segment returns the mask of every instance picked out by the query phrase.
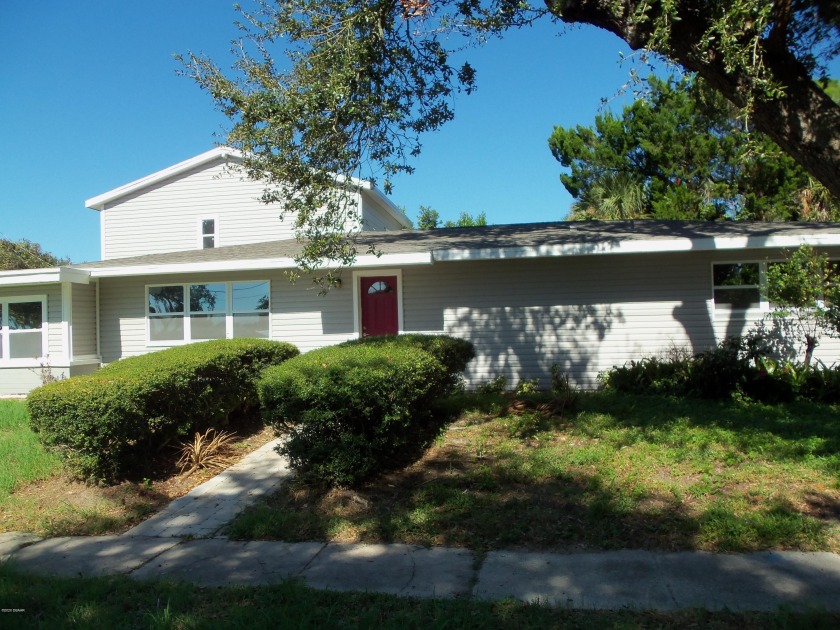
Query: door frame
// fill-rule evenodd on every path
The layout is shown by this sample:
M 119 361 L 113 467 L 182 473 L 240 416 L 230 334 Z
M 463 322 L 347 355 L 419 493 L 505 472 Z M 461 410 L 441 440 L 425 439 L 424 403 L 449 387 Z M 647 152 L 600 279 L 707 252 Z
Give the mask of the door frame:
M 402 277 L 402 269 L 387 268 L 385 269 L 373 269 L 357 271 L 353 271 L 353 300 L 354 322 L 354 333 L 356 338 L 361 338 L 361 278 L 365 277 L 380 276 L 396 276 L 397 280 L 397 304 L 398 326 L 398 333 L 404 333 L 403 306 Z

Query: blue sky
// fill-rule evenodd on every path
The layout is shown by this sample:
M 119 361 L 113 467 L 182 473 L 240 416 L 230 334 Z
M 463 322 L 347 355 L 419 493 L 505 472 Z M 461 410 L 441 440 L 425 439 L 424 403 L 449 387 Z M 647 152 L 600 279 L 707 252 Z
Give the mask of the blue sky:
M 38 241 L 47 250 L 77 262 L 99 259 L 99 215 L 84 207 L 84 200 L 210 149 L 224 138 L 225 119 L 192 81 L 177 74 L 176 52 L 204 51 L 224 67 L 230 66 L 229 41 L 237 35 L 233 23 L 237 14 L 228 0 L 147 0 L 143 2 L 88 0 L 81 2 L 5 2 L 0 23 L 0 112 L 2 147 L 0 154 L 0 237 Z M 459 212 L 485 212 L 491 224 L 559 220 L 565 216 L 571 200 L 559 181 L 560 168 L 546 146 L 554 125 L 592 124 L 602 97 L 615 97 L 628 76 L 628 65 L 619 65 L 619 53 L 629 51 L 620 39 L 590 27 L 570 30 L 558 37 L 564 26 L 545 23 L 541 27 L 517 32 L 468 54 L 478 73 L 478 91 L 470 96 L 458 96 L 455 103 L 456 120 L 426 139 L 413 176 L 396 179 L 392 200 L 414 218 L 420 205 L 435 207 L 443 218 L 456 218 Z

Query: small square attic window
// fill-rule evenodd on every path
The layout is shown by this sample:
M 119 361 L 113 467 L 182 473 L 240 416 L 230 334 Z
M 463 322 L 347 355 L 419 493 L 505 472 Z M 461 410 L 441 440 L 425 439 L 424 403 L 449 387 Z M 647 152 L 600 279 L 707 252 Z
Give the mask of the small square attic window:
M 216 219 L 203 219 L 201 222 L 201 243 L 203 249 L 215 248 L 216 226 Z

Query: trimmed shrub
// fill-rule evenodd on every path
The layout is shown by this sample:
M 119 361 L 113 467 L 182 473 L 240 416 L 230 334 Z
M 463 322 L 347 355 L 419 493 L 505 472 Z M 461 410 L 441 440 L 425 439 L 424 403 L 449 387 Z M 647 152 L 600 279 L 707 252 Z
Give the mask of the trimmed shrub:
M 819 364 L 810 366 L 788 362 L 779 362 L 759 354 L 752 340 L 748 339 L 728 339 L 715 348 L 692 356 L 682 354 L 664 358 L 651 357 L 612 368 L 599 376 L 607 389 L 636 394 L 663 394 L 714 399 L 722 399 L 738 393 L 754 400 L 769 403 L 781 403 L 799 400 L 827 403 L 840 403 L 840 367 Z
M 189 433 L 226 425 L 234 418 L 258 412 L 257 379 L 266 367 L 280 363 L 300 353 L 292 344 L 254 339 L 209 341 L 181 346 L 118 361 L 93 374 L 50 383 L 31 392 L 26 400 L 32 426 L 44 444 L 62 449 L 76 475 L 85 479 L 110 482 L 146 471 L 151 457 L 172 441 Z
M 423 342 L 415 338 L 414 342 L 391 340 L 347 344 L 315 350 L 265 371 L 259 383 L 259 392 L 264 418 L 288 437 L 279 452 L 289 457 L 291 467 L 330 485 L 347 486 L 357 484 L 383 471 L 399 468 L 418 455 L 441 428 L 444 420 L 430 413 L 434 402 L 451 388 L 453 380 L 450 370 L 460 364 L 452 357 L 447 368 L 436 356 L 420 348 Z M 430 346 L 440 349 L 448 346 L 449 341 L 433 341 Z
M 701 398 L 712 399 L 722 399 L 730 397 L 733 392 L 743 389 L 758 376 L 758 369 L 743 356 L 738 340 L 726 340 L 717 347 L 695 355 L 689 364 L 687 389 L 687 393 Z
M 691 365 L 691 359 L 661 359 L 654 356 L 636 361 L 631 361 L 623 366 L 617 366 L 599 375 L 606 388 L 621 392 L 643 394 L 660 394 L 683 395 L 687 393 L 689 372 Z
M 443 365 L 447 372 L 452 387 L 457 386 L 468 364 L 475 356 L 474 344 L 466 340 L 444 335 L 403 334 L 401 335 L 375 336 L 362 338 L 342 343 L 342 347 L 363 345 L 368 346 L 382 346 L 396 344 L 402 346 L 419 348 L 431 354 Z

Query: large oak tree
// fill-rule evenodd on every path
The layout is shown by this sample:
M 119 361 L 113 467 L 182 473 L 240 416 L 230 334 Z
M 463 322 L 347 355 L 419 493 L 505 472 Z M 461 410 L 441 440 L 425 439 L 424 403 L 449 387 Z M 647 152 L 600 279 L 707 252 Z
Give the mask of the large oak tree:
M 411 159 L 420 152 L 420 137 L 452 119 L 451 96 L 454 90 L 472 91 L 476 72 L 468 62 L 457 67 L 451 60 L 454 51 L 542 18 L 591 24 L 617 34 L 633 48 L 651 50 L 695 72 L 744 111 L 745 118 L 769 136 L 837 197 L 840 193 L 840 110 L 814 81 L 825 72 L 826 63 L 840 52 L 840 6 L 833 0 L 552 0 L 539 5 L 513 0 L 267 0 L 242 15 L 242 38 L 233 45 L 238 58 L 232 71 L 227 71 L 205 56 L 189 54 L 183 58 L 186 73 L 196 79 L 233 122 L 228 141 L 245 152 L 247 173 L 271 183 L 264 196 L 265 202 L 284 202 L 284 215 L 295 217 L 297 232 L 308 241 L 299 262 L 305 270 L 327 257 L 339 266 L 354 260 L 357 246 L 334 230 L 359 216 L 352 203 L 352 177 L 382 176 L 386 193 L 393 174 L 412 171 Z

